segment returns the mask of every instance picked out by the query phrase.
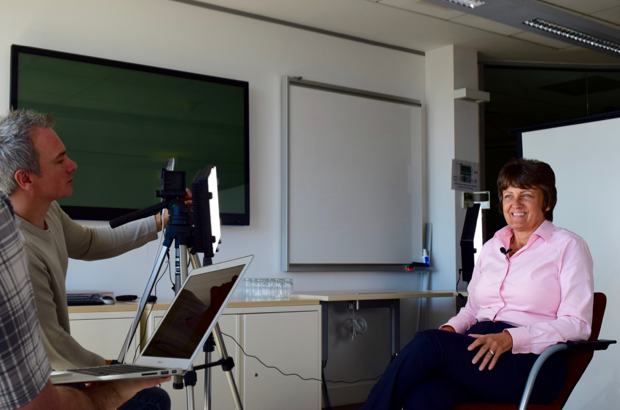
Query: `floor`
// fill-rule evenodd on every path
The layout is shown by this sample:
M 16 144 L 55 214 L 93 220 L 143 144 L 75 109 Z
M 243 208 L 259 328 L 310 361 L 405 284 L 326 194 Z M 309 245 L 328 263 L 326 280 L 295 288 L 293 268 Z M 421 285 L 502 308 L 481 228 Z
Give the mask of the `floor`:
M 364 403 L 359 403 L 357 404 L 353 404 L 341 406 L 336 406 L 332 407 L 332 410 L 358 410 L 362 407 Z

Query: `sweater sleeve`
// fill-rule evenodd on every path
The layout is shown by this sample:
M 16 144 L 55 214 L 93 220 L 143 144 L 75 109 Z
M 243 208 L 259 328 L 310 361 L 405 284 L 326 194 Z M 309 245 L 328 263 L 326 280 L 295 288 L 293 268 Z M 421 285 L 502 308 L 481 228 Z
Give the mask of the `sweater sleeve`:
M 70 334 L 68 329 L 62 327 L 56 314 L 57 308 L 51 288 L 51 277 L 45 265 L 32 248 L 26 245 L 29 261 L 29 271 L 40 324 L 43 344 L 51 364 L 55 370 L 64 370 L 69 368 L 104 365 L 106 361 L 101 357 L 83 348 Z
M 149 217 L 129 223 L 114 229 L 108 226 L 94 227 L 86 227 L 74 221 L 65 213 L 60 208 L 57 203 L 53 203 L 58 209 L 63 229 L 69 258 L 91 261 L 110 258 L 140 247 L 153 240 L 157 239 L 157 225 L 154 217 Z

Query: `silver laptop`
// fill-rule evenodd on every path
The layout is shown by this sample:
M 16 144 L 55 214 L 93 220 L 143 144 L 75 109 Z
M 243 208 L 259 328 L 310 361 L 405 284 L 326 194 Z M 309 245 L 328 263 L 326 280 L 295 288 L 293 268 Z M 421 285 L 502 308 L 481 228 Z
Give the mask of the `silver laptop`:
M 126 379 L 161 377 L 184 374 L 190 367 L 200 352 L 237 286 L 242 282 L 242 277 L 254 256 L 248 256 L 243 258 L 211 265 L 193 270 L 181 290 L 176 296 L 137 360 L 132 364 L 113 365 L 53 372 L 50 378 L 53 384 L 85 383 Z

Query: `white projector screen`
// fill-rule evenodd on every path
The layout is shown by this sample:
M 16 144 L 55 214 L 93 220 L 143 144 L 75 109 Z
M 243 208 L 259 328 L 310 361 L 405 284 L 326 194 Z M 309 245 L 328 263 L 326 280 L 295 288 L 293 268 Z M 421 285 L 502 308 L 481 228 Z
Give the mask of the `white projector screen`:
M 536 130 L 522 133 L 522 150 L 524 158 L 541 160 L 548 163 L 555 171 L 558 194 L 558 202 L 554 212 L 554 224 L 574 232 L 584 238 L 588 244 L 594 261 L 595 290 L 606 293 L 608 300 L 606 314 L 599 338 L 620 340 L 620 266 L 615 239 L 620 230 L 620 216 L 618 210 L 620 203 L 620 184 L 617 179 L 620 168 L 620 117 L 596 121 Z M 620 349 L 613 345 L 606 351 L 597 352 L 585 375 L 580 381 L 564 409 L 616 408 L 620 399 L 619 379 L 620 359 Z

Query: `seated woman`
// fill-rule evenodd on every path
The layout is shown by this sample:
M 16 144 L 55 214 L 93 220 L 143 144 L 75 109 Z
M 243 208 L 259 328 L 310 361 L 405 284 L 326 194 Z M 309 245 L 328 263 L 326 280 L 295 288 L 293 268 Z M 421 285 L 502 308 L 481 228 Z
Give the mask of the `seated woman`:
M 400 353 L 370 393 L 363 409 L 450 409 L 458 403 L 477 401 L 496 403 L 519 403 L 530 370 L 539 355 L 550 346 L 568 340 L 587 340 L 591 331 L 593 292 L 593 262 L 587 245 L 582 238 L 551 223 L 557 198 L 554 173 L 547 163 L 523 159 L 511 161 L 504 166 L 498 177 L 499 205 L 508 225 L 499 231 L 483 246 L 468 288 L 469 296 L 467 304 L 459 313 L 440 328 L 418 332 L 413 339 Z M 567 370 L 567 357 L 560 353 L 552 356 L 540 371 L 530 400 L 531 404 L 547 404 L 557 397 L 563 385 Z

